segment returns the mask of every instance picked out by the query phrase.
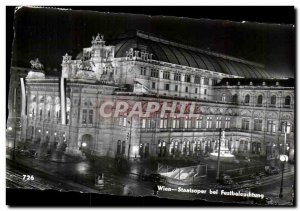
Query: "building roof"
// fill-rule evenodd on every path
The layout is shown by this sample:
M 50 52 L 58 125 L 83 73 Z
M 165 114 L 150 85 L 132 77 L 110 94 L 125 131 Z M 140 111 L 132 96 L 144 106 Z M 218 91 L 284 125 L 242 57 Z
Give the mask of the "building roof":
M 152 59 L 165 62 L 196 68 L 208 70 L 242 77 L 249 78 L 272 78 L 272 75 L 265 70 L 263 65 L 256 63 L 209 51 L 204 50 L 186 45 L 166 40 L 155 35 L 149 34 L 139 31 L 135 31 L 130 33 L 125 34 L 108 43 L 111 45 L 115 45 L 115 57 L 125 57 L 127 51 L 131 48 L 139 50 L 145 50 L 153 54 Z

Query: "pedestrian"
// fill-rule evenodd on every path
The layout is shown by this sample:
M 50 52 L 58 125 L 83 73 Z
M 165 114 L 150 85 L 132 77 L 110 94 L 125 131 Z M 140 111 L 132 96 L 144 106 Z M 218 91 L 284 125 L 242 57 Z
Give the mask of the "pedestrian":
M 153 190 L 153 195 L 155 195 L 155 197 L 158 193 L 158 189 L 157 185 L 154 185 Z

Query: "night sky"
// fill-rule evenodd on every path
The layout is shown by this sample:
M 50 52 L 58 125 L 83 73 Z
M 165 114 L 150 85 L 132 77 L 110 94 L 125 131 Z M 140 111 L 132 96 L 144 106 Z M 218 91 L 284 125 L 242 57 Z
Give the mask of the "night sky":
M 168 39 L 204 49 L 264 64 L 267 70 L 276 74 L 280 77 L 294 77 L 295 67 L 295 28 L 290 24 L 266 24 L 250 22 L 245 17 L 246 23 L 227 21 L 200 19 L 202 14 L 198 14 L 198 19 L 184 18 L 178 18 L 165 16 L 135 15 L 132 14 L 104 13 L 89 11 L 59 10 L 54 9 L 22 8 L 15 13 L 15 36 L 13 47 L 12 64 L 17 66 L 26 67 L 30 67 L 29 61 L 38 57 L 48 71 L 53 71 L 53 69 L 61 69 L 62 56 L 67 52 L 75 58 L 78 53 L 85 47 L 89 47 L 92 36 L 98 33 L 104 34 L 105 40 L 112 40 L 124 32 L 137 29 L 156 34 Z M 195 18 L 195 11 L 192 12 L 190 17 Z M 143 13 L 143 10 L 136 9 L 137 13 Z M 114 11 L 109 9 L 105 11 Z

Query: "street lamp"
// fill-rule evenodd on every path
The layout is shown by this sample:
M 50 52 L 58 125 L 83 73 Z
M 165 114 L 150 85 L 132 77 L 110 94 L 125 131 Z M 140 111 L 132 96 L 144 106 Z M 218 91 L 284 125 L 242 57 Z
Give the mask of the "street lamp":
M 280 160 L 282 164 L 282 172 L 281 185 L 280 189 L 279 198 L 282 198 L 283 197 L 282 193 L 283 189 L 283 175 L 285 166 L 285 162 L 289 161 L 288 160 L 288 156 L 286 155 L 280 155 Z
M 285 145 L 286 147 L 287 138 L 287 134 L 291 133 L 290 132 L 290 128 L 291 130 L 290 125 L 286 120 L 284 130 L 284 141 L 283 154 L 286 154 Z

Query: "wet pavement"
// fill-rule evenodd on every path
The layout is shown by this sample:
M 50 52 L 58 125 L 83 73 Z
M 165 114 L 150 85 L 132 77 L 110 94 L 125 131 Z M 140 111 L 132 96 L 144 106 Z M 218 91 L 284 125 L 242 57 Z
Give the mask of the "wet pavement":
M 136 161 L 130 162 L 130 166 L 127 161 L 118 162 L 114 159 L 110 158 L 104 158 L 84 159 L 70 157 L 58 152 L 59 153 L 53 153 L 47 158 L 40 157 L 37 159 L 24 156 L 16 156 L 16 162 L 29 167 L 46 173 L 52 175 L 65 181 L 69 181 L 73 183 L 80 184 L 79 189 L 84 192 L 89 192 L 92 188 L 95 192 L 119 195 L 142 196 L 146 196 L 153 195 L 153 188 L 156 184 L 152 182 L 139 180 L 138 174 L 145 171 L 145 163 Z M 279 202 L 281 204 L 287 204 L 292 198 L 287 196 L 290 190 L 294 180 L 294 173 L 293 165 L 288 165 L 286 174 L 289 173 L 289 175 L 284 177 L 284 187 L 283 192 L 284 197 L 278 200 L 278 196 L 280 184 L 280 174 L 271 179 L 271 183 L 261 184 L 257 187 L 251 189 L 252 192 L 259 193 L 263 193 L 268 197 Z M 189 193 L 177 192 L 179 186 L 167 184 L 165 186 L 174 190 L 175 191 L 158 191 L 157 197 L 185 200 L 203 199 L 211 201 L 216 201 L 248 203 L 253 203 L 252 201 L 246 200 L 240 197 L 226 197 L 218 195 Z M 210 164 L 208 174 L 212 174 L 204 183 L 190 188 L 197 189 L 206 189 L 211 188 L 216 191 L 218 186 L 215 182 L 215 166 Z M 104 187 L 95 188 L 95 174 L 104 173 Z M 150 173 L 156 170 L 156 164 L 148 164 L 147 173 Z M 7 159 L 11 159 L 8 155 Z

